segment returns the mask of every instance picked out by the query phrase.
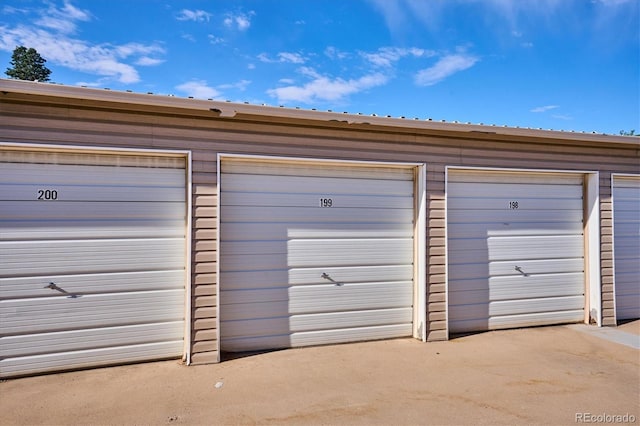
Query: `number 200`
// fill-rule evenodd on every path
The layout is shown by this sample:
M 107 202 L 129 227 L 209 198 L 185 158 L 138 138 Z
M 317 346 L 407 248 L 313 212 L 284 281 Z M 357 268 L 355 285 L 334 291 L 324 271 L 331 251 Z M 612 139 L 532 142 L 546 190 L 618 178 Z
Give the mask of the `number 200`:
M 37 192 L 37 199 L 40 200 L 57 200 L 58 198 L 58 192 L 55 190 L 45 190 L 39 189 Z

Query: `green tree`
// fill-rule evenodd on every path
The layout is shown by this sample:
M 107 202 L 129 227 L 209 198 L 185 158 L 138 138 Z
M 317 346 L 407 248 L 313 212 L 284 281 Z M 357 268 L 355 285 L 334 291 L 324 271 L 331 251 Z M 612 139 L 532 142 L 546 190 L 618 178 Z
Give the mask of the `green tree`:
M 12 67 L 7 69 L 5 74 L 11 78 L 16 79 L 34 81 L 50 81 L 49 76 L 52 72 L 45 66 L 46 60 L 33 48 L 27 48 L 23 46 L 17 46 L 13 51 L 11 63 Z
M 627 131 L 621 130 L 619 133 L 624 136 L 640 136 L 640 133 L 638 134 L 635 133 L 635 130 L 631 129 L 633 130 Z

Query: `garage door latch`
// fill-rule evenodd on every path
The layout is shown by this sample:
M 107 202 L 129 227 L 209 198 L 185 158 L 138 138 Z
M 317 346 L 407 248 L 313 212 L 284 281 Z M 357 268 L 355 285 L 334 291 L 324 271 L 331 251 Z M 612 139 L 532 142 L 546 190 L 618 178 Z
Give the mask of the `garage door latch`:
M 344 284 L 339 282 L 338 282 L 333 279 L 325 272 L 323 272 L 321 276 L 321 278 L 326 279 L 334 283 L 338 286 L 342 286 Z
M 530 275 L 526 273 L 525 273 L 520 266 L 515 266 L 515 270 L 521 273 L 523 276 L 527 277 Z
M 54 282 L 51 282 L 46 286 L 43 288 L 47 288 L 58 291 L 66 295 L 68 295 L 69 298 L 75 298 L 79 297 L 78 295 L 70 293 L 56 285 Z

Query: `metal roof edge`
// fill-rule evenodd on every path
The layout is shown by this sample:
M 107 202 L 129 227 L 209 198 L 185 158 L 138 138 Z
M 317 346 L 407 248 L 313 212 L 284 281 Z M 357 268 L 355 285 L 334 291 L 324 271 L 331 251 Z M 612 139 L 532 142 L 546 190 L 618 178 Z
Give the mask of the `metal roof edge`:
M 479 124 L 468 124 L 415 119 L 386 117 L 282 107 L 178 97 L 170 95 L 144 94 L 134 92 L 61 85 L 50 83 L 5 79 L 0 79 L 0 93 L 17 93 L 25 95 L 49 96 L 86 101 L 109 102 L 133 105 L 184 109 L 185 111 L 210 111 L 216 113 L 215 117 L 228 118 L 253 117 L 292 119 L 338 123 L 349 125 L 374 126 L 401 129 L 418 132 L 442 132 L 463 134 L 468 137 L 474 134 L 485 137 L 493 135 L 574 141 L 613 143 L 640 146 L 640 138 L 628 136 L 581 132 L 537 129 Z

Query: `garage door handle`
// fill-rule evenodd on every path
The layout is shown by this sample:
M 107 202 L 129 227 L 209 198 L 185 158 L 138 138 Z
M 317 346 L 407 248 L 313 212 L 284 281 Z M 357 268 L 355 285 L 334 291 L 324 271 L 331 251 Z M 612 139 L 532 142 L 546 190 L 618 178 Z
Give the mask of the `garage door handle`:
M 520 266 L 515 266 L 515 270 L 521 273 L 523 276 L 527 277 L 530 275 L 526 273 L 525 273 Z
M 64 294 L 69 296 L 71 298 L 77 298 L 78 296 L 79 295 L 72 294 L 63 289 L 58 286 L 53 282 L 51 282 L 46 286 L 43 288 L 47 288 L 58 291 Z
M 321 278 L 326 279 L 334 283 L 338 286 L 342 286 L 344 284 L 339 282 L 338 282 L 331 278 L 328 274 L 323 272 L 321 276 Z

